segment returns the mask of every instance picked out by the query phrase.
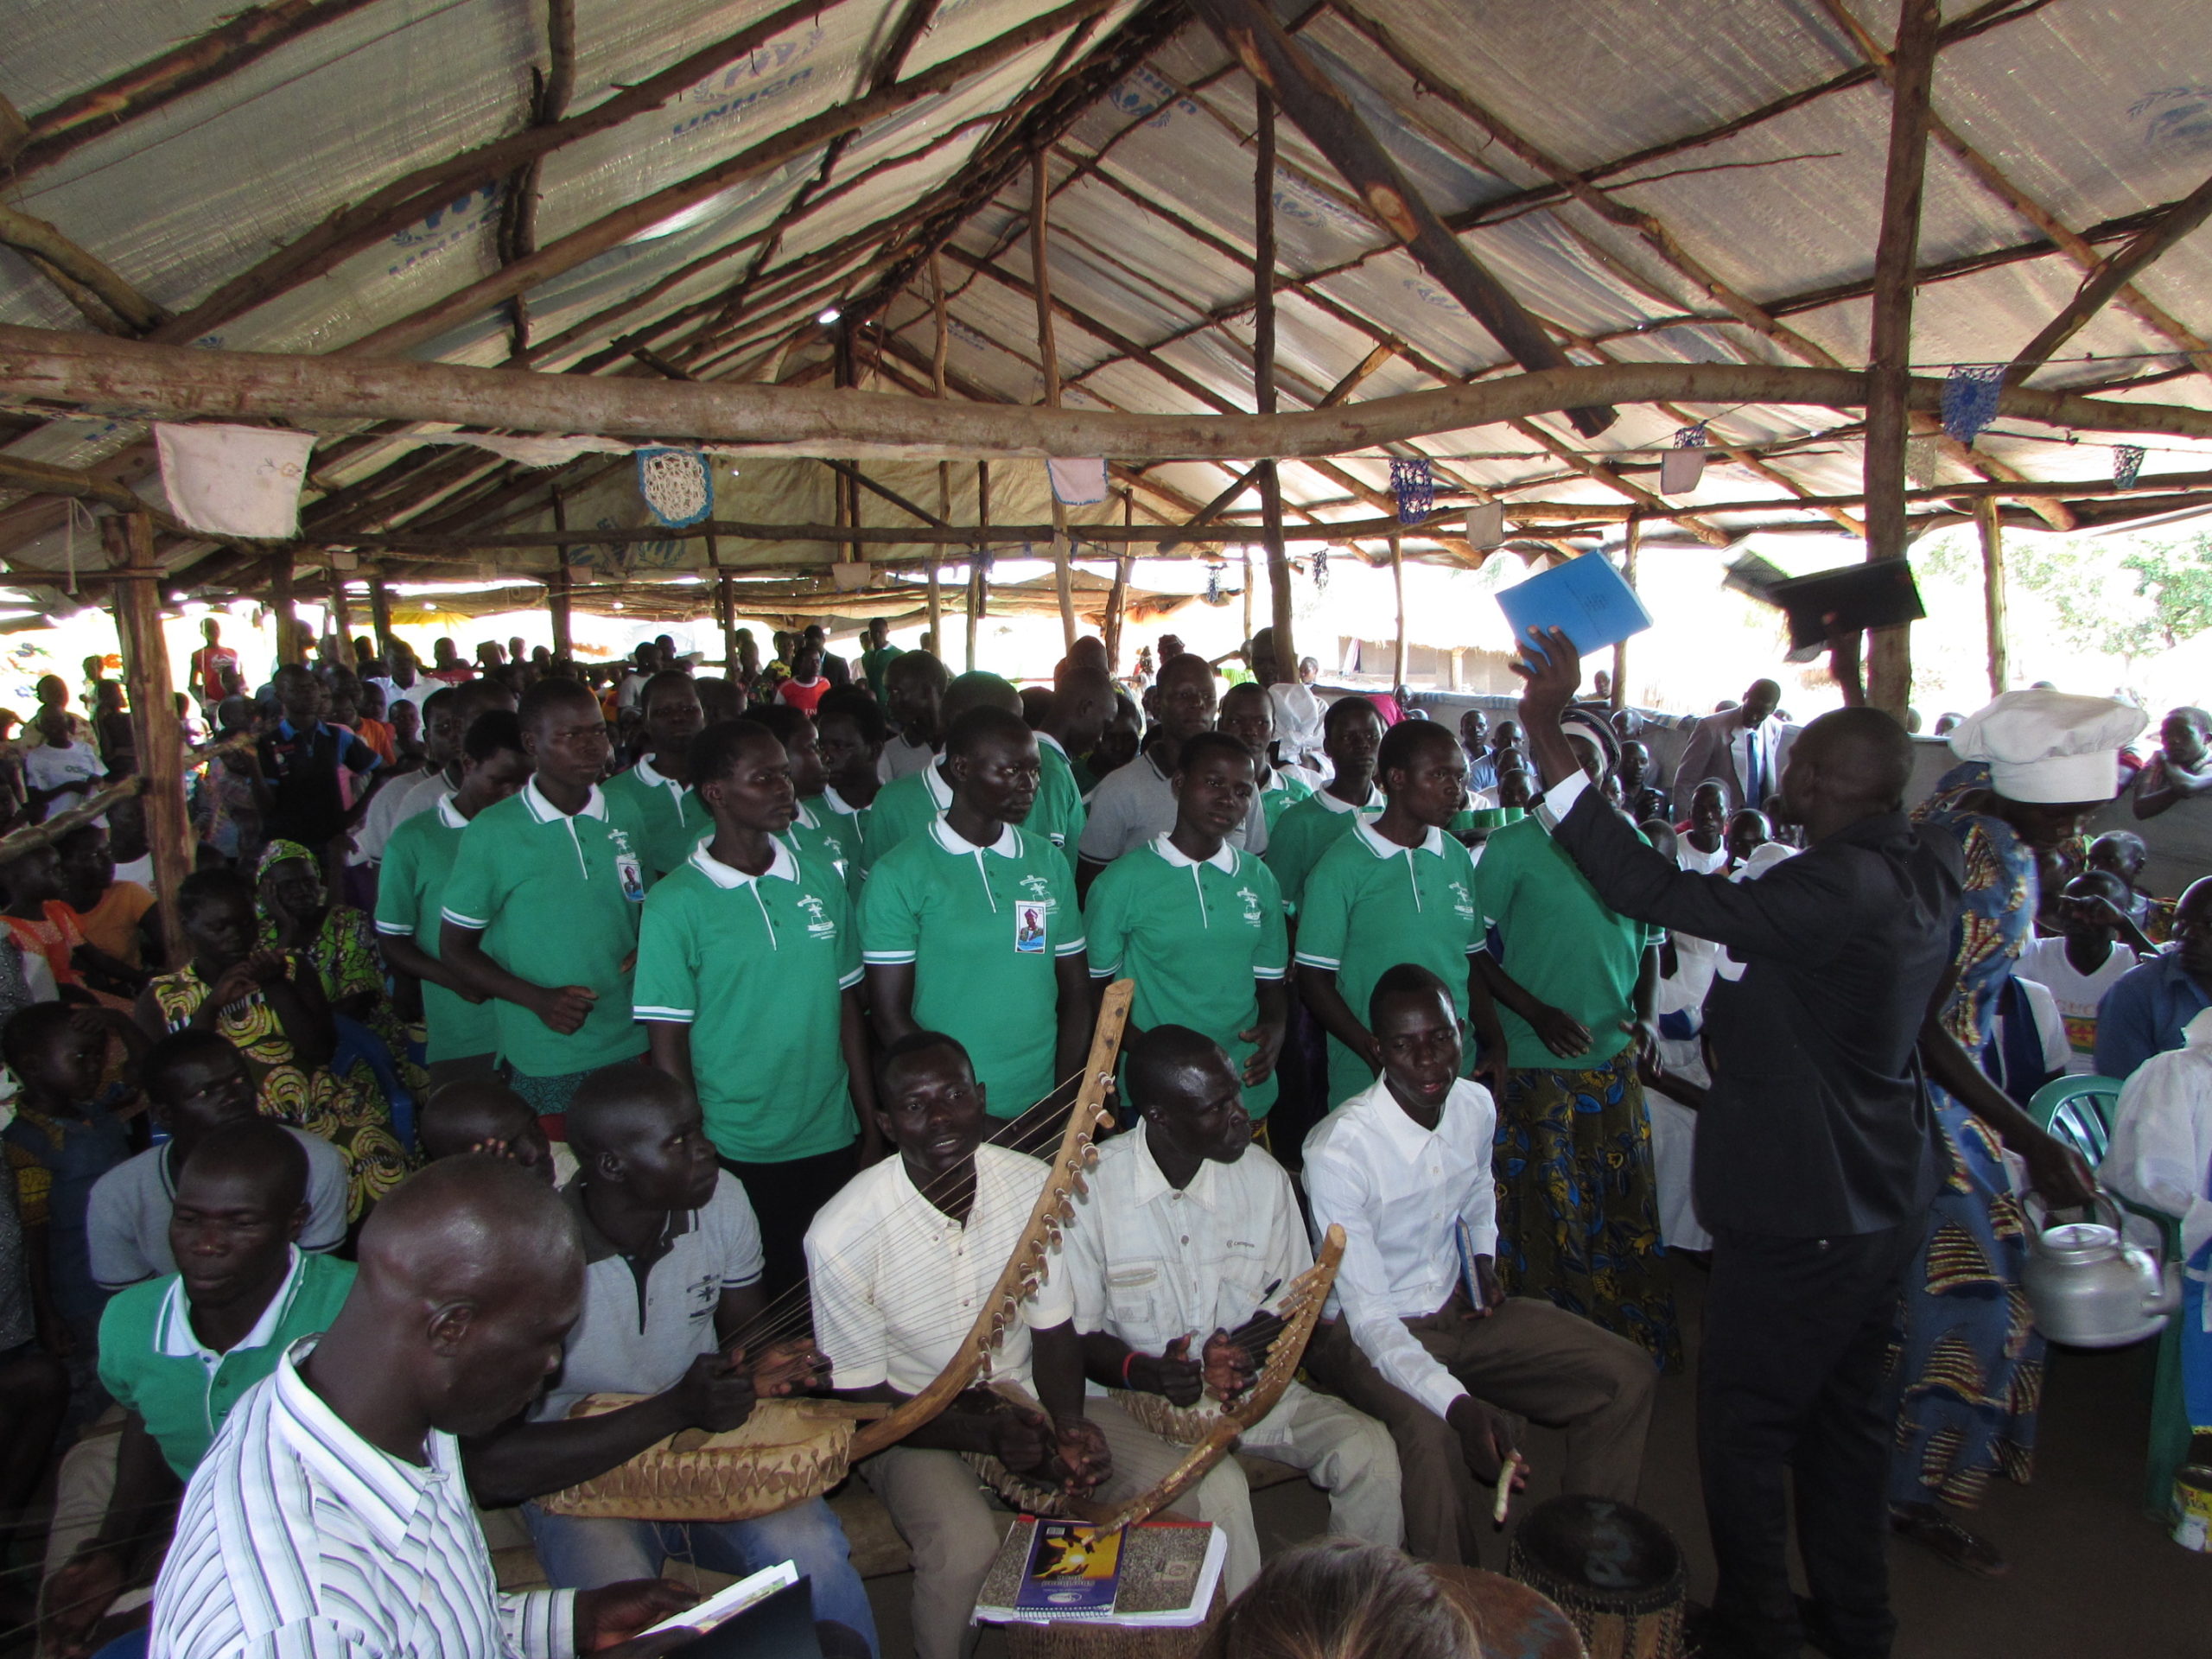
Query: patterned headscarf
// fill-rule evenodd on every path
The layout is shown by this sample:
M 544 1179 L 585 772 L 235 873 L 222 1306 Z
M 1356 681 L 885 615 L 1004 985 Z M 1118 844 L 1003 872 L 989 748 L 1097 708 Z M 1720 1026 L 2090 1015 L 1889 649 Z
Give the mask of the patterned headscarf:
M 289 840 L 276 839 L 267 842 L 257 863 L 256 873 L 257 883 L 278 864 L 295 860 L 306 861 L 315 874 L 319 892 L 321 887 L 320 862 L 313 853 L 302 844 Z

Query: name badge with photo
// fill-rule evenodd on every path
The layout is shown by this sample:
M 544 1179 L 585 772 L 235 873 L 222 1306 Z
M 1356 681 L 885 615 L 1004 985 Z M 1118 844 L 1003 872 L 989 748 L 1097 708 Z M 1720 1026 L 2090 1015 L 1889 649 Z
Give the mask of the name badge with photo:
M 615 858 L 615 868 L 621 891 L 626 899 L 633 902 L 640 902 L 646 897 L 641 862 L 633 853 L 618 852 Z
M 1023 903 L 1016 906 L 1014 912 L 1015 930 L 1014 950 L 1017 954 L 1037 955 L 1046 954 L 1047 940 L 1047 910 L 1044 905 Z

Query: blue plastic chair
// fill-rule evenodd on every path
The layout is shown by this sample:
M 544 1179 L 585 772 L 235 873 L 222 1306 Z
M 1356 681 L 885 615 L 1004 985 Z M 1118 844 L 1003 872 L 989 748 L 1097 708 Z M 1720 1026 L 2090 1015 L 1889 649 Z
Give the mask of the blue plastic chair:
M 2145 1498 L 2146 1510 L 2164 1522 L 2171 1518 L 2174 1477 L 2187 1459 L 2192 1433 L 2184 1403 L 2178 1321 L 2170 1318 L 2158 1342 L 2153 1389 Z M 2118 1079 L 2095 1075 L 2059 1077 L 2037 1092 L 2030 1104 L 2029 1114 L 2041 1127 L 2082 1153 L 2093 1164 L 2101 1162 L 2110 1145 L 2112 1117 L 2123 1085 Z M 2181 1245 L 2178 1223 L 2173 1218 L 2122 1200 L 2126 1209 L 2154 1223 L 2161 1231 L 2167 1259 L 2178 1259 Z
M 330 1064 L 330 1071 L 342 1075 L 358 1063 L 367 1065 L 387 1102 L 396 1135 L 404 1149 L 414 1151 L 416 1105 L 413 1096 L 402 1082 L 388 1046 L 374 1031 L 347 1016 L 334 1013 L 332 1016 L 336 1041 Z

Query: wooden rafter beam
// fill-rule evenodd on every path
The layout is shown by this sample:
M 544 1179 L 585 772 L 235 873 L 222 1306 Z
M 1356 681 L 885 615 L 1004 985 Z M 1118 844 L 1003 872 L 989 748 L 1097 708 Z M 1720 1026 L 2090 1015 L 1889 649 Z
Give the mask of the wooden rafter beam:
M 2008 382 L 2021 383 L 2051 358 L 2143 270 L 2201 226 L 2212 213 L 2212 177 L 2161 213 L 2157 221 L 2103 259 L 2068 305 L 2017 355 L 2005 373 Z
M 1929 118 L 1929 135 L 1956 159 L 1985 190 L 2047 236 L 2088 275 L 2094 276 L 2101 264 L 2093 249 L 2047 207 L 2016 182 L 1931 107 Z M 2185 353 L 2199 370 L 2212 376 L 2212 345 L 2132 285 L 2121 283 L 2113 298 L 2145 326 Z M 1818 0 L 1822 10 L 1842 29 L 1885 82 L 1893 86 L 1899 69 L 1890 54 L 1869 32 L 1844 0 Z
M 888 88 L 832 105 L 797 122 L 715 164 L 618 207 L 504 268 L 473 281 L 345 347 L 346 355 L 371 356 L 409 350 L 606 251 L 668 218 L 881 118 L 952 90 L 1109 6 L 1114 0 L 1066 0 L 1066 3 L 1033 17 Z
M 1433 210 L 1351 104 L 1260 0 L 1191 0 L 1192 9 L 1353 187 L 1370 216 L 1457 299 L 1514 360 L 1532 372 L 1564 367 L 1567 359 L 1511 292 L 1486 270 Z M 1569 420 L 1587 437 L 1603 430 L 1615 419 L 1611 410 L 1595 407 L 1569 411 Z
M 0 245 L 13 248 L 59 287 L 89 320 L 106 331 L 143 335 L 157 327 L 168 315 L 119 273 L 47 221 L 10 207 L 0 204 Z
M 722 382 L 699 384 L 525 373 L 435 363 L 191 350 L 86 334 L 0 326 L 0 397 L 28 405 L 156 417 L 438 420 L 484 429 L 650 437 L 678 434 L 761 453 L 826 455 L 1051 455 L 1242 460 L 1338 454 L 1603 402 L 1762 403 L 1837 408 L 1866 406 L 1868 377 L 1859 372 L 1744 365 L 1637 362 L 1542 372 L 1318 410 L 1275 415 L 1138 415 L 1088 410 L 944 405 L 880 394 L 824 392 Z M 2003 390 L 1999 412 L 2015 418 L 2085 431 L 2212 438 L 2212 411 L 2180 406 L 2120 403 L 2028 386 Z M 1915 377 L 1906 387 L 1910 408 L 1940 410 L 1943 383 Z
M 13 156 L 13 171 L 19 181 L 59 161 L 86 143 L 247 66 L 284 44 L 364 7 L 372 0 L 276 0 L 235 14 L 215 29 L 29 118 L 22 143 Z

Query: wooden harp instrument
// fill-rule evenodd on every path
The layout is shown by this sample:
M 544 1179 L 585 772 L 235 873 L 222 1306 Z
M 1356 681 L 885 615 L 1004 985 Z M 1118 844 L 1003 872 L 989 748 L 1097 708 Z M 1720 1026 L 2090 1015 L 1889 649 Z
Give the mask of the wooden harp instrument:
M 1047 1275 L 1048 1260 L 1085 1188 L 1082 1172 L 1096 1160 L 1096 1131 L 1112 1121 L 1105 1108 L 1133 997 L 1133 981 L 1110 984 L 1103 996 L 1077 1094 L 1041 1190 L 1019 1243 L 951 1359 L 925 1389 L 893 1408 L 798 1396 L 760 1400 L 745 1426 L 722 1434 L 691 1429 L 658 1444 L 600 1477 L 535 1500 L 549 1513 L 591 1517 L 705 1522 L 757 1518 L 826 1491 L 842 1480 L 851 1465 L 891 1446 L 937 1415 L 976 1378 L 1020 1307 Z M 641 1396 L 597 1393 L 577 1402 L 570 1415 L 588 1415 L 630 1404 Z

